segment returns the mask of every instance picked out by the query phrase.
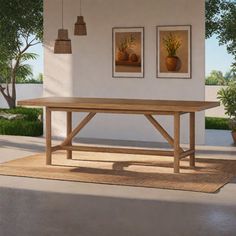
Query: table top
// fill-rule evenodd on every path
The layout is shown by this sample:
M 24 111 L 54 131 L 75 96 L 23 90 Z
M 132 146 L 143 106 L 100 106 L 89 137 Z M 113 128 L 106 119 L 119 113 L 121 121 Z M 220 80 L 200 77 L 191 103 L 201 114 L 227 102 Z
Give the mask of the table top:
M 23 106 L 38 106 L 56 108 L 71 108 L 80 109 L 103 110 L 118 110 L 137 111 L 151 111 L 155 112 L 157 111 L 180 112 L 193 112 L 202 111 L 211 108 L 219 106 L 221 104 L 218 102 L 194 101 L 160 100 L 154 100 L 132 99 L 127 99 L 105 98 L 90 98 L 68 97 L 43 97 L 45 98 L 40 98 L 18 101 L 18 105 Z

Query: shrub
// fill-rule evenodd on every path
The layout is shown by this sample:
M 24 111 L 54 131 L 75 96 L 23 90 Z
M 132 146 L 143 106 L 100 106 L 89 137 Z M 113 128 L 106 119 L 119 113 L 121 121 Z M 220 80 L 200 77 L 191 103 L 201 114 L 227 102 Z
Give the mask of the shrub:
M 29 136 L 41 136 L 43 133 L 43 123 L 39 121 L 35 121 L 17 120 L 11 120 L 13 121 L 5 120 L 0 120 L 0 134 L 4 135 Z
M 226 88 L 222 88 L 218 93 L 218 98 L 224 106 L 225 108 L 225 114 L 227 114 L 230 118 L 230 127 L 232 131 L 236 132 L 236 80 L 235 82 L 231 82 Z
M 43 123 L 40 119 L 39 121 L 39 116 L 42 116 L 43 112 L 43 109 L 35 108 L 30 108 L 18 107 L 14 109 L 0 109 L 0 111 L 3 111 L 7 113 L 14 114 L 21 114 L 25 117 L 20 120 L 8 120 L 0 119 L 0 134 L 5 135 L 9 135 L 30 136 L 41 136 L 43 133 Z
M 206 117 L 205 120 L 205 128 L 208 129 L 226 130 L 230 130 L 229 124 L 229 120 L 226 118 L 222 118 L 210 117 Z
M 28 108 L 22 107 L 18 107 L 14 109 L 0 109 L 0 111 L 3 111 L 7 113 L 14 114 L 21 114 L 25 116 L 24 120 L 31 121 L 38 121 L 40 115 L 41 117 L 43 113 L 43 109 L 39 108 Z

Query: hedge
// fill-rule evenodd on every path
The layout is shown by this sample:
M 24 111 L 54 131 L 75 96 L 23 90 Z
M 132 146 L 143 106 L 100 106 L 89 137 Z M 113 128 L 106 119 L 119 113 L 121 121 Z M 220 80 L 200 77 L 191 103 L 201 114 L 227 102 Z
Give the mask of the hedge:
M 0 120 L 0 134 L 5 135 L 27 136 L 33 136 L 35 137 L 43 135 L 43 123 L 40 121 L 36 121 L 18 120 L 10 120 L 12 121 L 6 120 Z
M 39 119 L 42 115 L 44 110 L 36 108 L 30 108 L 18 107 L 14 109 L 0 109 L 0 113 L 2 111 L 7 113 L 14 114 L 21 114 L 25 117 L 19 120 L 10 120 L 0 119 L 0 134 L 4 135 L 29 136 L 39 136 L 43 135 L 43 123 L 41 119 Z
M 226 118 L 209 117 L 206 117 L 205 120 L 205 128 L 208 129 L 225 130 L 230 130 L 229 125 L 229 120 Z
M 39 115 L 40 117 L 43 113 L 43 109 L 39 108 L 29 108 L 21 107 L 17 107 L 13 109 L 0 109 L 0 113 L 2 111 L 7 113 L 14 114 L 21 114 L 25 116 L 24 120 L 31 121 L 38 121 Z

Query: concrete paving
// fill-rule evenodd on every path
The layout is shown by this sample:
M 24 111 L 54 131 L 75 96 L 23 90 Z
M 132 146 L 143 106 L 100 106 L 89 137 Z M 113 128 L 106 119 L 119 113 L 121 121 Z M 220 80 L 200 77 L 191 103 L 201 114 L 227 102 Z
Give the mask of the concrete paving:
M 198 236 L 236 236 L 236 180 L 234 180 L 215 194 L 196 193 L 192 192 L 117 186 L 61 181 L 35 179 L 4 176 L 0 176 L 0 236 L 94 236 L 183 236 L 187 235 Z M 0 136 L 0 162 L 11 160 L 44 151 L 44 138 L 39 138 Z M 198 146 L 198 156 L 206 156 L 218 158 L 236 159 L 236 147 L 232 145 L 230 133 L 226 131 L 207 131 L 207 146 Z

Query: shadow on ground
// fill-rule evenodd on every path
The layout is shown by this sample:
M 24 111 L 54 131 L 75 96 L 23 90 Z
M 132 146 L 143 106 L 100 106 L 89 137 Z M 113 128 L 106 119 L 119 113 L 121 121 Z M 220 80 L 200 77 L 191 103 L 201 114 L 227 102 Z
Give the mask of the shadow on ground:
M 4 188 L 0 188 L 0 235 L 11 236 L 28 236 L 32 235 L 37 236 L 94 236 L 158 236 L 187 236 L 191 235 L 198 236 L 207 236 L 211 235 L 218 236 L 224 235 L 231 236 L 235 236 L 236 226 L 236 207 L 218 204 L 207 204 L 184 202 L 174 202 L 166 201 L 134 199 L 84 195 L 56 193 L 51 193 L 36 191 Z

